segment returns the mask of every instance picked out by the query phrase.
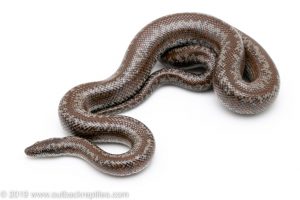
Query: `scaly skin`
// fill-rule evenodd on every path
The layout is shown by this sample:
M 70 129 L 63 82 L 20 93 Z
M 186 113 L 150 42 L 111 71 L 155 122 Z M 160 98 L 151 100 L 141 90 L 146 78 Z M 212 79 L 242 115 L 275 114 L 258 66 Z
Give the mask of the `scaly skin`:
M 101 171 L 112 175 L 121 176 L 129 175 L 139 172 L 147 166 L 153 155 L 155 147 L 153 135 L 147 127 L 139 121 L 129 117 L 117 115 L 112 115 L 135 107 L 142 102 L 159 86 L 169 84 L 176 85 L 194 91 L 203 91 L 212 88 L 225 106 L 232 111 L 241 114 L 255 114 L 263 111 L 274 101 L 279 89 L 279 76 L 275 66 L 271 59 L 262 47 L 247 35 L 222 21 L 210 16 L 194 13 L 181 13 L 163 17 L 154 21 L 141 30 L 132 41 L 119 68 L 116 73 L 106 80 L 79 85 L 70 90 L 63 98 L 59 106 L 59 115 L 62 123 L 66 129 L 76 136 L 50 139 L 35 143 L 24 151 L 27 155 L 35 157 L 46 157 L 66 155 L 76 156 L 85 159 Z M 128 145 L 131 149 L 126 153 L 115 155 L 107 153 L 94 144 L 94 142 L 114 142 Z M 150 72 L 158 60 L 166 67 L 153 73 Z

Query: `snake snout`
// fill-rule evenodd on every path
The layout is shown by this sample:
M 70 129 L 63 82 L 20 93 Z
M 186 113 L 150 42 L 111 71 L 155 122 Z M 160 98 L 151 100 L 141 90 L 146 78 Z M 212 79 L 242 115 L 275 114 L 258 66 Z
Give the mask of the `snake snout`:
M 32 148 L 32 146 L 28 147 L 27 147 L 24 152 L 25 152 L 26 155 L 30 156 L 34 156 L 36 154 L 35 149 L 36 148 Z

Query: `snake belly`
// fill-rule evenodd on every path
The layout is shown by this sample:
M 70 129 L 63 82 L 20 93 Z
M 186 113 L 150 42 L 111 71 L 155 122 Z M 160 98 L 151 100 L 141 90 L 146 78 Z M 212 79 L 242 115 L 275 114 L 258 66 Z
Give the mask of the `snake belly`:
M 279 75 L 273 62 L 264 49 L 255 41 L 247 35 L 228 24 L 216 18 L 204 14 L 192 13 L 179 13 L 160 18 L 152 22 L 142 29 L 130 43 L 120 67 L 112 76 L 105 80 L 81 84 L 68 91 L 62 99 L 59 106 L 59 116 L 63 126 L 74 135 L 62 138 L 53 138 L 37 142 L 24 150 L 27 155 L 35 157 L 49 157 L 67 155 L 79 157 L 86 160 L 99 170 L 110 175 L 121 176 L 130 175 L 141 171 L 148 165 L 153 155 L 155 148 L 154 138 L 150 130 L 141 122 L 128 116 L 116 115 L 121 112 L 132 108 L 144 101 L 157 87 L 164 85 L 174 85 L 194 91 L 203 91 L 213 88 L 221 102 L 228 109 L 239 114 L 255 114 L 264 111 L 276 98 L 279 88 Z M 95 143 L 120 143 L 128 146 L 130 150 L 121 154 L 111 154 L 98 147 Z M 165 66 L 158 71 L 152 72 L 153 67 L 158 61 Z

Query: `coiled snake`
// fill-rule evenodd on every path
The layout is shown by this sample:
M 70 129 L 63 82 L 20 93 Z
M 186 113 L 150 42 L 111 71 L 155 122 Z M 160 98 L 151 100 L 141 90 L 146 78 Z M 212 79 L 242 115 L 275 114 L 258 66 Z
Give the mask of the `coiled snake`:
M 152 158 L 155 147 L 153 135 L 145 125 L 133 118 L 114 114 L 124 111 L 136 106 L 143 101 L 159 86 L 167 84 L 176 85 L 194 91 L 203 91 L 212 88 L 226 108 L 236 113 L 243 114 L 255 114 L 263 111 L 274 101 L 279 89 L 279 77 L 276 67 L 267 53 L 258 43 L 248 36 L 235 28 L 220 20 L 207 15 L 194 13 L 179 13 L 160 18 L 145 26 L 133 39 L 117 72 L 106 80 L 88 83 L 77 86 L 66 93 L 59 105 L 59 116 L 64 127 L 74 135 L 62 138 L 54 138 L 40 141 L 25 149 L 27 155 L 37 157 L 46 157 L 66 155 L 76 156 L 85 159 L 101 171 L 112 175 L 121 176 L 134 174 L 144 169 Z M 122 154 L 109 154 L 94 144 L 99 142 L 120 143 L 128 146 L 130 150 Z M 166 67 L 151 73 L 153 67 L 157 61 L 161 62 Z

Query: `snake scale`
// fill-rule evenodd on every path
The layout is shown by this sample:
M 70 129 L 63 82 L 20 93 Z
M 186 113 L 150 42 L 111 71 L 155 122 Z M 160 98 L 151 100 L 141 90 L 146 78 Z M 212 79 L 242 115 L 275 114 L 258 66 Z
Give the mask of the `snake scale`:
M 279 88 L 279 77 L 276 67 L 267 53 L 256 41 L 237 29 L 219 19 L 204 14 L 192 13 L 180 13 L 162 17 L 150 23 L 141 30 L 130 43 L 120 67 L 112 76 L 105 80 L 81 84 L 68 91 L 62 99 L 59 106 L 59 117 L 64 127 L 75 136 L 60 138 L 53 138 L 37 142 L 24 150 L 27 155 L 35 157 L 49 157 L 67 155 L 79 157 L 89 162 L 99 170 L 110 175 L 121 176 L 130 175 L 141 171 L 148 165 L 153 155 L 155 148 L 154 138 L 150 130 L 141 122 L 130 117 L 116 114 L 134 107 L 142 102 L 158 87 L 164 85 L 174 85 L 194 91 L 204 91 L 212 88 L 224 106 L 235 113 L 244 114 L 255 114 L 264 111 L 276 98 Z M 127 145 L 130 150 L 121 154 L 111 154 L 98 147 L 95 143 L 117 143 Z M 158 62 L 162 63 L 163 68 L 153 72 L 153 67 Z

